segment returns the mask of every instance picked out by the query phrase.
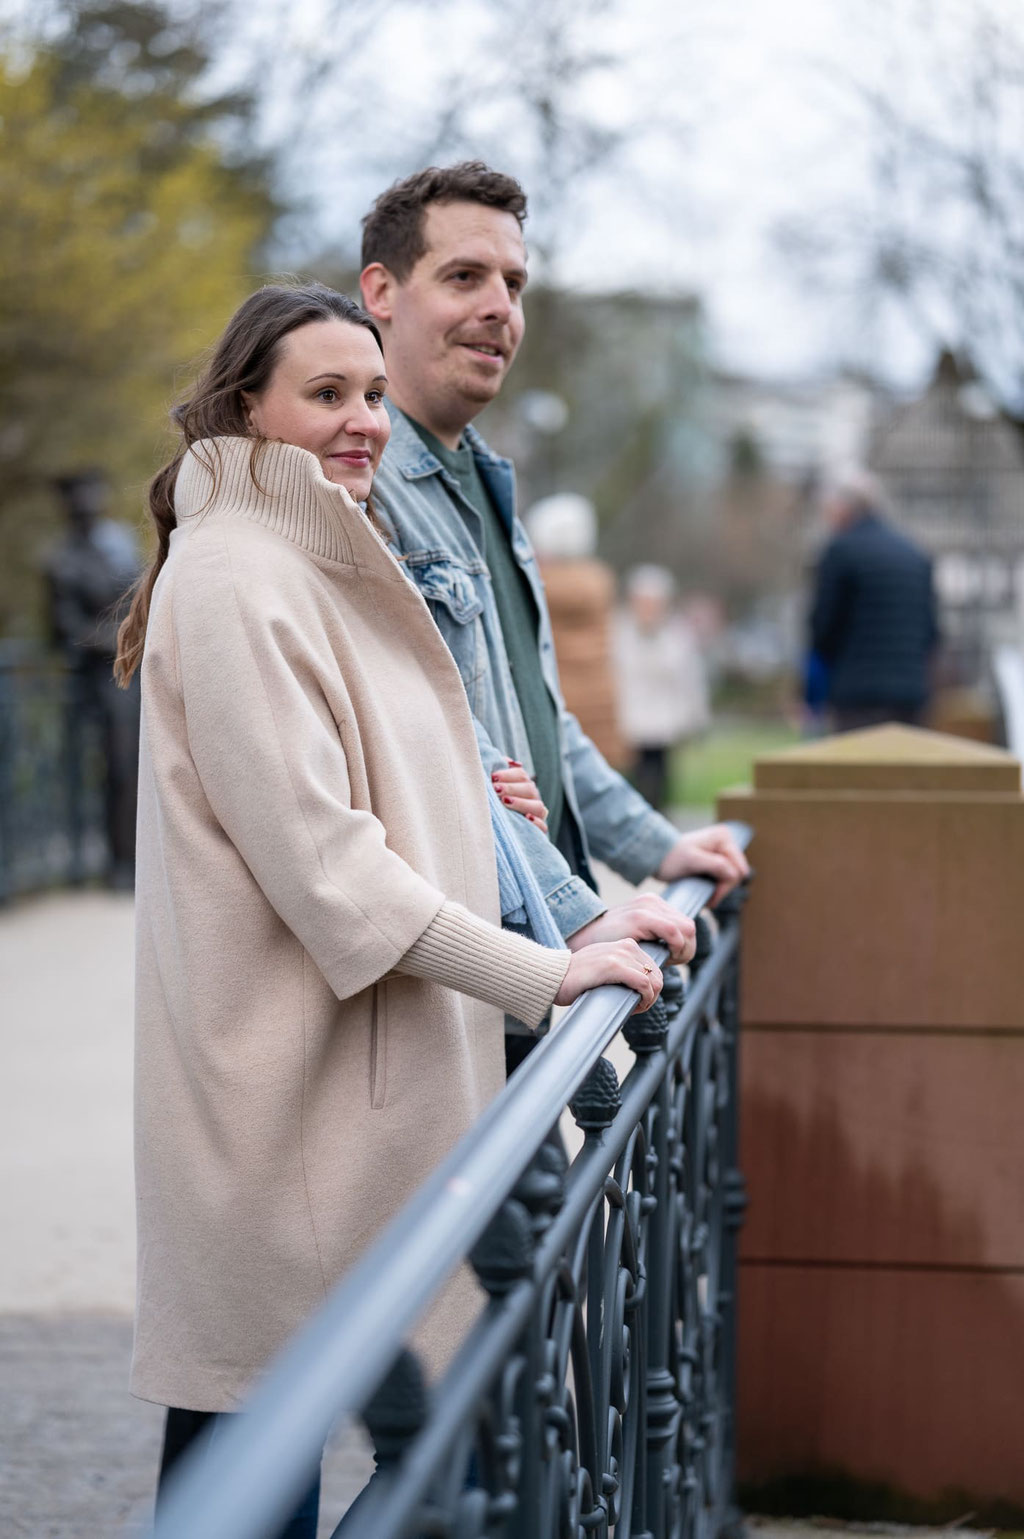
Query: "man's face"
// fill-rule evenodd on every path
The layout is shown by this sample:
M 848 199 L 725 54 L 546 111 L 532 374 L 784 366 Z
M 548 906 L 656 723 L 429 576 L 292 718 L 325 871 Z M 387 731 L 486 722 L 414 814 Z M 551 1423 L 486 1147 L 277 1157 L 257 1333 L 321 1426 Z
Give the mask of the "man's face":
M 426 426 L 458 432 L 497 395 L 522 339 L 524 328 L 522 296 L 526 280 L 526 254 L 520 225 L 513 214 L 469 202 L 428 205 L 424 215 L 426 250 L 404 282 L 390 281 L 387 291 L 386 354 L 391 391 L 397 401 Z

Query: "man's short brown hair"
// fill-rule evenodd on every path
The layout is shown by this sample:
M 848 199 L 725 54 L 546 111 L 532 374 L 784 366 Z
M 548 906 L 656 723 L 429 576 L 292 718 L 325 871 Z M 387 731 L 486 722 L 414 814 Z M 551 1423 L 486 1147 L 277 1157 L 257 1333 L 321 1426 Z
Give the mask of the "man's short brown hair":
M 493 170 L 481 161 L 465 161 L 448 168 L 430 167 L 396 182 L 376 199 L 371 211 L 363 218 L 362 267 L 379 261 L 401 282 L 407 277 L 427 248 L 423 232 L 425 208 L 432 203 L 472 202 L 513 214 L 522 227 L 526 217 L 527 200 L 523 189 L 514 178 Z

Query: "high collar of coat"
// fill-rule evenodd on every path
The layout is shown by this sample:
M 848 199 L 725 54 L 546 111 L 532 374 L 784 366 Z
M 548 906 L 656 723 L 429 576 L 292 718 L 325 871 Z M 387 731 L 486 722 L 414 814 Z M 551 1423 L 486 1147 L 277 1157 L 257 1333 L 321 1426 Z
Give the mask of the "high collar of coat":
M 361 565 L 382 556 L 391 563 L 385 545 L 345 488 L 326 479 L 315 455 L 294 445 L 236 437 L 205 439 L 192 445 L 179 468 L 174 495 L 176 517 L 180 526 L 211 517 L 240 517 L 267 527 L 322 559 Z

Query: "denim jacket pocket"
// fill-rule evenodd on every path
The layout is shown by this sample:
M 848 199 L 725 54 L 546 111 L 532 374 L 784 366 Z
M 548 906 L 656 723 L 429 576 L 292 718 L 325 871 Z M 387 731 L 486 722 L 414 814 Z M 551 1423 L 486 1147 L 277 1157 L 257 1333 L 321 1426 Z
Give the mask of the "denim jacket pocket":
M 433 558 L 419 560 L 413 555 L 406 558 L 409 570 L 426 601 L 444 606 L 456 623 L 466 624 L 483 612 L 483 602 L 477 593 L 470 573 L 455 562 Z
M 477 591 L 472 574 L 457 562 L 430 556 L 423 558 L 412 554 L 406 556 L 406 571 L 416 584 L 456 662 L 472 702 L 474 685 L 478 682 L 486 664 L 486 647 L 481 620 L 484 608 L 483 599 Z

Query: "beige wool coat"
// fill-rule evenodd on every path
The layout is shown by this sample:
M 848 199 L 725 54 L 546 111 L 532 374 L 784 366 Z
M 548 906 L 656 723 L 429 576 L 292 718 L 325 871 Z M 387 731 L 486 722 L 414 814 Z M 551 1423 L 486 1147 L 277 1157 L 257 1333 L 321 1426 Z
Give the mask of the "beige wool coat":
M 504 1081 L 502 1011 L 539 1022 L 565 974 L 569 953 L 547 951 L 500 930 L 488 795 L 461 679 L 423 600 L 349 495 L 325 479 L 314 456 L 289 444 L 266 445 L 252 474 L 250 441 L 221 438 L 186 456 L 176 486 L 177 527 L 154 593 L 145 648 L 137 874 L 136 1164 L 138 1224 L 138 1299 L 131 1389 L 141 1398 L 195 1410 L 235 1409 L 262 1368 L 476 1118 Z M 440 1322 L 435 1355 L 447 1356 L 457 1331 L 458 1302 Z M 217 489 L 204 457 L 219 461 Z

